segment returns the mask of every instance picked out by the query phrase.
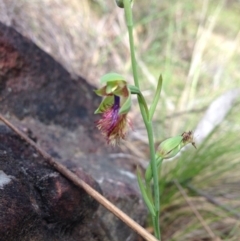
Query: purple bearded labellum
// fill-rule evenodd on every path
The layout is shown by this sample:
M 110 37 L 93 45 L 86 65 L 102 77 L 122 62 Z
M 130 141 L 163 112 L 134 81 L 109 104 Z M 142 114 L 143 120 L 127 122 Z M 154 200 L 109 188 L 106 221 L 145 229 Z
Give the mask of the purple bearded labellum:
M 128 87 L 126 82 L 123 77 L 119 75 L 114 73 L 110 73 L 102 77 L 101 82 L 107 84 L 102 88 L 95 91 L 99 96 L 103 96 L 104 98 L 95 113 L 102 113 L 102 117 L 97 123 L 97 127 L 102 133 L 105 137 L 108 143 L 114 145 L 119 143 L 121 139 L 124 139 L 126 135 L 128 130 L 131 126 L 130 121 L 127 116 L 131 106 L 131 100 L 130 91 Z
M 105 110 L 103 114 L 101 119 L 97 122 L 97 127 L 102 133 L 106 138 L 108 143 L 113 145 L 118 144 L 121 139 L 124 139 L 126 134 L 128 130 L 131 125 L 129 119 L 127 118 L 127 114 L 119 114 L 120 106 L 120 97 L 118 96 L 114 96 L 114 104 Z

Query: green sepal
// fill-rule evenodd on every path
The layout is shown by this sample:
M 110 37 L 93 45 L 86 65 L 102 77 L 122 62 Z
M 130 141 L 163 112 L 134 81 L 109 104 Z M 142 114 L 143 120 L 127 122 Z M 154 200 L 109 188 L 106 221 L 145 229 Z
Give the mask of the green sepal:
M 105 86 L 99 89 L 93 91 L 99 96 L 105 96 L 107 94 L 106 91 L 106 86 Z
M 140 190 L 144 201 L 148 209 L 151 214 L 151 215 L 155 217 L 156 215 L 155 209 L 152 202 L 150 200 L 147 194 L 147 192 L 142 180 L 141 177 L 139 170 L 138 168 L 137 170 L 137 178 Z
M 116 73 L 108 73 L 106 74 L 100 78 L 100 83 L 103 84 L 108 84 L 110 82 L 120 81 L 124 81 L 126 82 L 125 78 L 121 75 Z
M 114 90 L 115 92 L 118 87 L 118 85 L 116 81 L 108 83 L 107 82 L 106 89 L 106 94 L 113 94 L 114 92 Z
M 107 108 L 108 106 L 112 106 L 114 102 L 114 96 L 107 96 L 107 97 L 103 99 L 96 111 L 93 113 L 96 114 L 103 113 Z
M 131 107 L 132 102 L 131 97 L 130 95 L 129 95 L 126 100 L 123 104 L 119 110 L 119 114 L 124 114 L 129 112 Z

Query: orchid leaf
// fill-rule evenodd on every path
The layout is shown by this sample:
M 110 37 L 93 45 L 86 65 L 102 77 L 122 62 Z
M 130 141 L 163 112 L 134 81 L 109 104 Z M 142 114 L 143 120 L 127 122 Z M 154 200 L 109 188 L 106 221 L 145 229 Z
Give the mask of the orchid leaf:
M 152 216 L 156 216 L 155 208 L 154 207 L 147 194 L 147 192 L 143 182 L 141 178 L 141 176 L 138 168 L 137 170 L 137 178 L 140 190 L 145 203 L 148 209 Z
M 154 98 L 149 111 L 150 115 L 150 120 L 152 120 L 157 105 L 159 100 L 162 87 L 162 75 L 160 75 L 158 81 L 158 83 L 157 88 L 155 93 Z

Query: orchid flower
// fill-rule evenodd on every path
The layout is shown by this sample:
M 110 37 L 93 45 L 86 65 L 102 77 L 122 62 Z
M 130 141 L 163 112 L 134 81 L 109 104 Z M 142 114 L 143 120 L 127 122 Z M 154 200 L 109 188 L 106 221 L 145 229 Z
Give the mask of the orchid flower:
M 95 112 L 95 114 L 102 113 L 102 118 L 97 121 L 97 127 L 102 133 L 106 137 L 107 143 L 113 145 L 118 144 L 121 139 L 124 139 L 131 124 L 129 119 L 128 119 L 127 115 L 131 107 L 131 93 L 127 85 L 127 83 L 123 76 L 115 73 L 111 73 L 104 75 L 101 79 L 101 84 L 106 84 L 102 87 L 94 92 L 98 95 L 104 97 L 98 108 Z

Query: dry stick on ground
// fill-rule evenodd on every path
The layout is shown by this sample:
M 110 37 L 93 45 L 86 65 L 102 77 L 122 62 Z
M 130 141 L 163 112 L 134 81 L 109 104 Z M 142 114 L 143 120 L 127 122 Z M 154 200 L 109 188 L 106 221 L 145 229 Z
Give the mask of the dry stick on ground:
M 217 237 L 215 235 L 208 225 L 206 223 L 198 211 L 194 206 L 188 197 L 186 193 L 180 184 L 177 180 L 174 180 L 174 182 L 177 187 L 187 203 L 188 204 L 195 215 L 211 238 L 215 241 L 219 241 L 222 240 Z
M 32 146 L 44 157 L 45 161 L 53 167 L 60 173 L 68 179 L 72 181 L 75 185 L 82 188 L 91 196 L 102 205 L 120 219 L 127 225 L 132 229 L 135 231 L 146 240 L 149 241 L 158 241 L 155 237 L 148 232 L 142 227 L 114 205 L 98 192 L 78 177 L 72 172 L 64 166 L 63 165 L 59 163 L 46 152 L 39 147 L 36 143 L 29 138 L 1 115 L 0 116 L 0 120 L 16 133 L 29 144 Z

